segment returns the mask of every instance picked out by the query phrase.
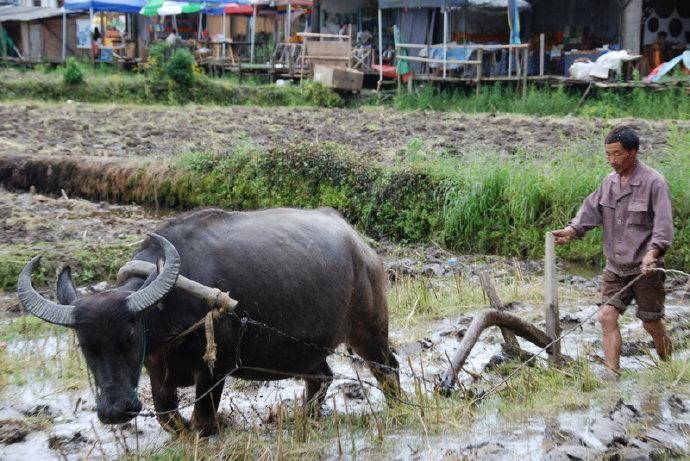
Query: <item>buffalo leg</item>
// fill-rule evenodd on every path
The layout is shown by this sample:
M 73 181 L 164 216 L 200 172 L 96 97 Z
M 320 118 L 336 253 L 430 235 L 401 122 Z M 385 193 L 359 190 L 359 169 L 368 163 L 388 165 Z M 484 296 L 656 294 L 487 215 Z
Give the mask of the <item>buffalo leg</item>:
M 320 414 L 326 395 L 328 389 L 333 380 L 333 373 L 327 362 L 325 360 L 309 374 L 318 375 L 320 377 L 310 377 L 304 379 L 306 387 L 306 395 L 305 404 L 307 412 L 312 416 L 317 416 Z
M 205 369 L 195 372 L 195 388 L 196 398 L 207 392 L 206 395 L 195 403 L 191 421 L 191 427 L 201 435 L 205 437 L 213 435 L 219 432 L 219 426 L 216 415 L 220 402 L 224 385 L 225 378 L 214 378 L 212 374 Z M 216 386 L 209 392 L 207 391 L 213 386 Z
M 155 409 L 157 413 L 156 418 L 161 426 L 167 431 L 173 433 L 179 433 L 187 429 L 187 423 L 177 409 L 178 403 L 177 387 L 165 382 L 165 371 L 164 367 L 147 367 L 150 376 L 152 395 Z
M 367 365 L 382 389 L 387 399 L 399 397 L 400 393 L 400 385 L 398 369 L 399 365 L 397 360 L 387 344 L 380 346 L 372 346 L 366 343 L 362 345 L 353 345 L 354 350 L 366 361 Z

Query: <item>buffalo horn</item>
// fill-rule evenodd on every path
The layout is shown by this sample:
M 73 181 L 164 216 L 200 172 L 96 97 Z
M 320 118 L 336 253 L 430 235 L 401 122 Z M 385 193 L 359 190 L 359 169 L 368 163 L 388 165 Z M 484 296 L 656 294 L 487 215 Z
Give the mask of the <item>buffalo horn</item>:
M 36 256 L 28 262 L 20 274 L 18 279 L 17 286 L 18 296 L 21 303 L 30 313 L 43 320 L 53 324 L 71 327 L 75 325 L 75 307 L 71 305 L 60 305 L 45 298 L 37 292 L 32 286 L 31 275 L 38 265 L 42 256 Z
M 130 310 L 134 312 L 141 312 L 150 307 L 156 304 L 164 297 L 165 297 L 175 284 L 179 274 L 180 262 L 180 258 L 178 253 L 173 244 L 163 237 L 153 233 L 148 235 L 153 239 L 163 248 L 165 257 L 165 263 L 162 270 L 156 279 L 147 286 L 133 293 L 127 297 L 127 304 Z

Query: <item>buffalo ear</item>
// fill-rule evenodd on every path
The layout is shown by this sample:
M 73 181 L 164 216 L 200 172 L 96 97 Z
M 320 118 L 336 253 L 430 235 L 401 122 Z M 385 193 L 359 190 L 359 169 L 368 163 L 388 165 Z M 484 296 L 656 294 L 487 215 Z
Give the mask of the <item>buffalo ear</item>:
M 60 273 L 58 277 L 56 295 L 59 303 L 66 305 L 72 304 L 77 298 L 77 293 L 71 275 L 71 269 L 69 266 L 65 266 Z
M 139 289 L 140 290 L 148 286 L 157 278 L 160 271 L 160 266 L 157 266 L 148 276 L 145 280 L 142 285 Z

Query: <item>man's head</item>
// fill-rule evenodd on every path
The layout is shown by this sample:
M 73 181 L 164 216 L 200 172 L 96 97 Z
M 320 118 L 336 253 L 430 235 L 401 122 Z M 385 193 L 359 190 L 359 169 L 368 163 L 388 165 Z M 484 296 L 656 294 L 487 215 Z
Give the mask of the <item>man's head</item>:
M 639 148 L 639 138 L 636 133 L 631 127 L 625 126 L 618 126 L 611 131 L 605 138 L 605 148 L 607 160 L 613 169 L 619 174 L 631 172 L 637 162 L 637 155 Z

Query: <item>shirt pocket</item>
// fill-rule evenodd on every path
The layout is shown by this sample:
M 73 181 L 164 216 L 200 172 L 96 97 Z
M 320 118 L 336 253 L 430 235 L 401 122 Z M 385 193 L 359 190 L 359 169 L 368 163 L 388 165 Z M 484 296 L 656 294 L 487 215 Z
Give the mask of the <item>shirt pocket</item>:
M 639 226 L 648 228 L 651 227 L 651 221 L 648 209 L 648 205 L 647 202 L 631 201 L 628 206 L 628 214 L 629 212 L 628 223 L 634 226 Z

